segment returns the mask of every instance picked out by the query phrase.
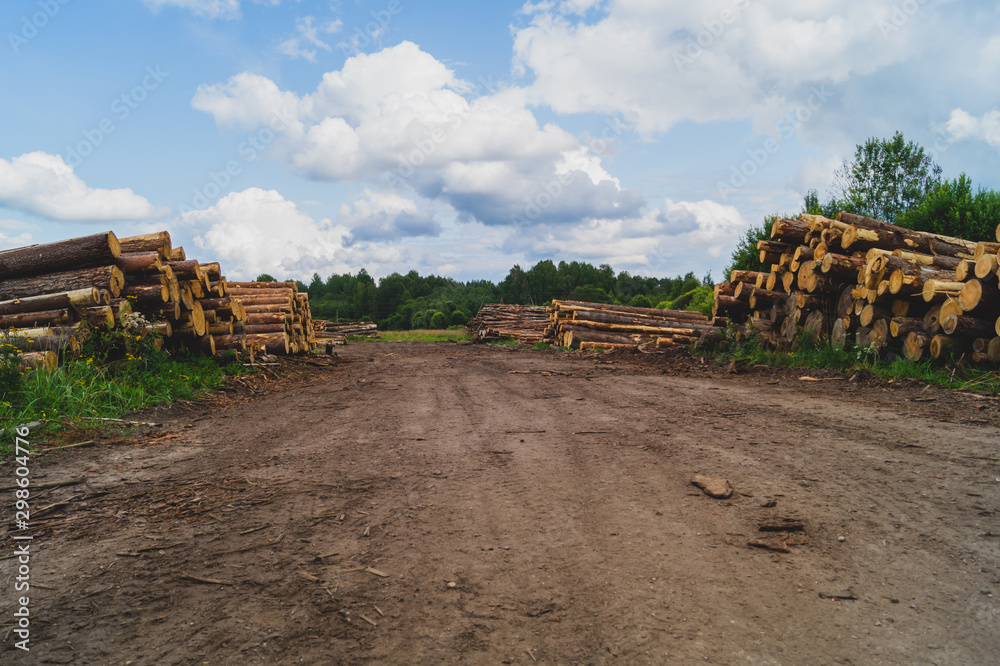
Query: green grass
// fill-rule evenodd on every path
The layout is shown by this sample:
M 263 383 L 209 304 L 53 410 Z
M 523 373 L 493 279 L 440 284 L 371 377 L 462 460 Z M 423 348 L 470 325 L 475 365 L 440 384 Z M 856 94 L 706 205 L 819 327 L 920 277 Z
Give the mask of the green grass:
M 423 329 L 421 330 L 397 331 L 380 331 L 379 336 L 377 340 L 393 342 L 396 341 L 447 341 L 452 340 L 457 341 L 469 339 L 469 335 L 464 329 L 458 330 L 445 330 Z
M 926 383 L 953 389 L 1000 393 L 1000 373 L 968 364 L 957 358 L 911 361 L 894 354 L 880 354 L 871 349 L 856 346 L 839 349 L 832 347 L 828 342 L 814 343 L 806 337 L 801 337 L 792 349 L 777 351 L 763 345 L 755 338 L 730 344 L 728 348 L 713 353 L 719 363 L 728 363 L 734 360 L 751 365 L 841 370 L 846 372 L 863 371 L 884 379 L 915 379 Z
M 150 340 L 142 340 L 126 346 L 119 346 L 124 338 L 118 335 L 118 340 L 96 340 L 85 349 L 89 353 L 78 359 L 65 360 L 55 371 L 25 371 L 19 378 L 19 386 L 0 386 L 0 430 L 40 420 L 40 425 L 32 429 L 32 441 L 36 443 L 48 441 L 67 431 L 87 431 L 102 428 L 97 418 L 120 418 L 129 412 L 157 405 L 195 398 L 207 391 L 220 388 L 227 375 L 245 374 L 248 370 L 233 354 L 214 357 L 195 355 L 175 355 L 153 349 Z M 5 436 L 0 441 L 0 453 L 11 451 L 11 439 Z

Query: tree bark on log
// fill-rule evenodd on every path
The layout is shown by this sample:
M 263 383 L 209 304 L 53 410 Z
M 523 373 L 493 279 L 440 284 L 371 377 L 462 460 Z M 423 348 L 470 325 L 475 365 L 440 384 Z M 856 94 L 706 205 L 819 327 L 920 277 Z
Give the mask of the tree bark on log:
M 98 304 L 100 300 L 100 294 L 98 289 L 94 287 L 89 287 L 73 291 L 50 294 L 10 300 L 0 302 L 0 315 L 6 315 L 76 307 L 84 307 Z
M 931 356 L 935 359 L 939 359 L 946 354 L 949 349 L 960 349 L 965 346 L 960 344 L 957 339 L 947 335 L 938 334 L 932 337 L 928 348 Z
M 282 333 L 272 333 L 268 334 L 246 334 L 247 343 L 256 342 L 262 345 L 265 350 L 270 354 L 286 355 L 290 352 L 289 340 L 286 334 Z
M 993 334 L 994 325 L 993 322 L 988 322 L 969 316 L 953 314 L 941 319 L 941 328 L 945 334 L 950 335 L 970 337 L 985 337 Z
M 114 263 L 121 253 L 119 242 L 114 233 L 109 231 L 92 235 L 45 244 L 0 251 L 0 281 L 43 274 L 64 272 L 73 269 L 97 267 Z
M 92 306 L 84 310 L 84 317 L 88 324 L 95 328 L 99 328 L 110 329 L 114 327 L 116 322 L 114 312 L 111 306 L 103 305 L 105 306 Z
M 806 236 L 810 229 L 809 225 L 800 221 L 783 218 L 777 218 L 773 224 L 770 233 L 770 238 L 783 242 L 795 244 L 804 244 Z
M 923 325 L 923 318 L 895 317 L 890 320 L 889 331 L 891 336 L 895 338 L 904 337 L 912 332 L 924 332 Z
M 264 312 L 248 314 L 245 318 L 246 323 L 251 325 L 284 323 L 289 319 L 290 315 L 286 313 Z
M 893 271 L 890 277 L 889 293 L 894 294 L 911 294 L 922 293 L 923 287 L 928 280 L 953 281 L 954 273 L 934 268 L 914 265 L 906 269 L 898 269 Z
M 743 283 L 749 283 L 755 285 L 757 280 L 761 273 L 760 271 L 738 270 L 733 270 L 730 275 L 729 282 L 734 284 Z
M 133 299 L 137 303 L 144 305 L 148 305 L 167 302 L 170 296 L 169 289 L 166 285 L 133 285 L 124 287 L 121 291 L 120 296 Z
M 153 233 L 134 236 L 120 239 L 121 252 L 125 253 L 148 252 L 157 252 L 162 257 L 166 259 L 170 259 L 171 240 L 168 232 L 164 231 Z
M 288 331 L 284 323 L 279 324 L 245 324 L 244 329 L 247 334 L 270 333 L 283 333 Z
M 0 300 L 10 300 L 55 293 L 63 293 L 93 287 L 108 290 L 113 297 L 118 297 L 124 283 L 124 275 L 117 266 L 103 266 L 8 279 L 0 281 Z
M 227 286 L 234 289 L 266 289 L 287 288 L 297 292 L 297 285 L 294 281 L 284 282 L 234 282 L 230 281 Z
M 213 335 L 215 346 L 217 351 L 234 349 L 243 350 L 247 348 L 245 335 L 235 334 L 237 335 Z
M 224 335 L 228 336 L 234 333 L 233 320 L 227 320 L 225 321 L 219 321 L 209 324 L 207 332 L 211 335 L 216 336 Z
M 75 312 L 67 308 L 5 315 L 0 315 L 0 329 L 6 329 L 17 328 L 22 329 L 46 326 L 70 324 L 76 320 Z
M 122 253 L 118 258 L 116 264 L 125 274 L 148 273 L 160 273 L 164 271 L 164 266 L 160 255 L 155 252 L 138 252 L 136 253 Z
M 640 343 L 631 337 L 626 335 L 606 333 L 588 330 L 571 330 L 566 332 L 566 346 L 573 348 L 579 348 L 581 342 L 587 341 L 588 342 L 621 344 L 634 346 Z

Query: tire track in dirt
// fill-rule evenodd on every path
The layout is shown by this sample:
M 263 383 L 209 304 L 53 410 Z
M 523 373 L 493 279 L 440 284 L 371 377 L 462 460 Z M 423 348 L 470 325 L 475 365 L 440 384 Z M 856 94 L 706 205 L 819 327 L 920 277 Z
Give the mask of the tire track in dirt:
M 996 604 L 979 589 L 995 588 L 1000 555 L 996 537 L 997 482 L 996 431 L 906 412 L 874 390 L 852 395 L 802 382 L 763 388 L 743 378 L 688 378 L 605 365 L 592 356 L 453 345 L 361 343 L 340 352 L 352 362 L 304 384 L 200 416 L 177 447 L 68 453 L 62 465 L 133 465 L 136 469 L 95 475 L 93 485 L 111 491 L 93 507 L 107 516 L 106 525 L 53 535 L 39 556 L 54 590 L 39 593 L 44 612 L 35 656 L 65 663 L 134 659 L 136 663 L 448 662 L 571 663 L 988 663 L 999 641 Z M 760 516 L 794 514 L 806 521 L 805 543 L 782 555 L 746 548 Z M 728 477 L 738 491 L 731 500 L 713 501 L 688 484 L 696 471 Z M 114 553 L 137 550 L 151 542 L 184 545 L 122 558 Z M 178 579 L 185 573 L 234 583 L 208 586 Z M 851 602 L 819 598 L 849 589 L 859 598 Z

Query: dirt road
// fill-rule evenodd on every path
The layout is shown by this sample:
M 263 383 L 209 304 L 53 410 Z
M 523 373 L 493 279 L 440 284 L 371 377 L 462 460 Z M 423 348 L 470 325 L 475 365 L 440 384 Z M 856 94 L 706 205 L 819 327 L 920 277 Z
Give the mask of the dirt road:
M 34 542 L 31 653 L 15 651 L 8 633 L 1 649 L 4 663 L 141 664 L 443 663 L 994 664 L 1000 651 L 1000 432 L 997 399 L 928 389 L 864 387 L 843 377 L 811 382 L 794 373 L 737 375 L 645 357 L 608 364 L 603 356 L 438 343 L 352 343 L 331 366 L 297 365 L 298 379 L 269 392 L 147 416 L 168 420 L 136 445 L 78 449 L 36 459 L 36 483 L 86 477 L 86 483 L 45 491 L 34 506 L 71 500 L 47 514 Z M 712 499 L 689 483 L 696 472 L 729 479 L 737 492 L 728 500 Z M 11 624 L 13 559 L 0 561 L 5 627 Z M 803 532 L 760 533 L 761 520 L 800 519 Z M 754 538 L 787 544 L 788 554 L 750 547 Z

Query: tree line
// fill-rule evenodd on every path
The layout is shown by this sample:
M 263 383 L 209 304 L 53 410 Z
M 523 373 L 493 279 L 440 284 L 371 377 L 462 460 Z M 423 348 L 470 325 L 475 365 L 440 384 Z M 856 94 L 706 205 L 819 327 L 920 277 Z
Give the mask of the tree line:
M 354 274 L 331 275 L 325 280 L 315 273 L 308 284 L 296 280 L 299 289 L 308 293 L 313 318 L 346 321 L 372 320 L 376 322 L 381 330 L 440 329 L 464 325 L 477 314 L 482 304 L 494 302 L 543 305 L 557 299 L 565 299 L 646 307 L 696 309 L 707 313 L 711 310 L 713 282 L 710 273 L 699 279 L 693 272 L 674 278 L 640 277 L 624 271 L 616 273 L 607 263 L 596 267 L 589 263 L 543 260 L 526 270 L 516 263 L 498 284 L 488 280 L 458 281 L 451 278 L 433 275 L 422 276 L 416 270 L 404 274 L 394 273 L 376 280 L 363 269 Z M 274 276 L 263 274 L 257 277 L 257 281 L 274 281 Z

